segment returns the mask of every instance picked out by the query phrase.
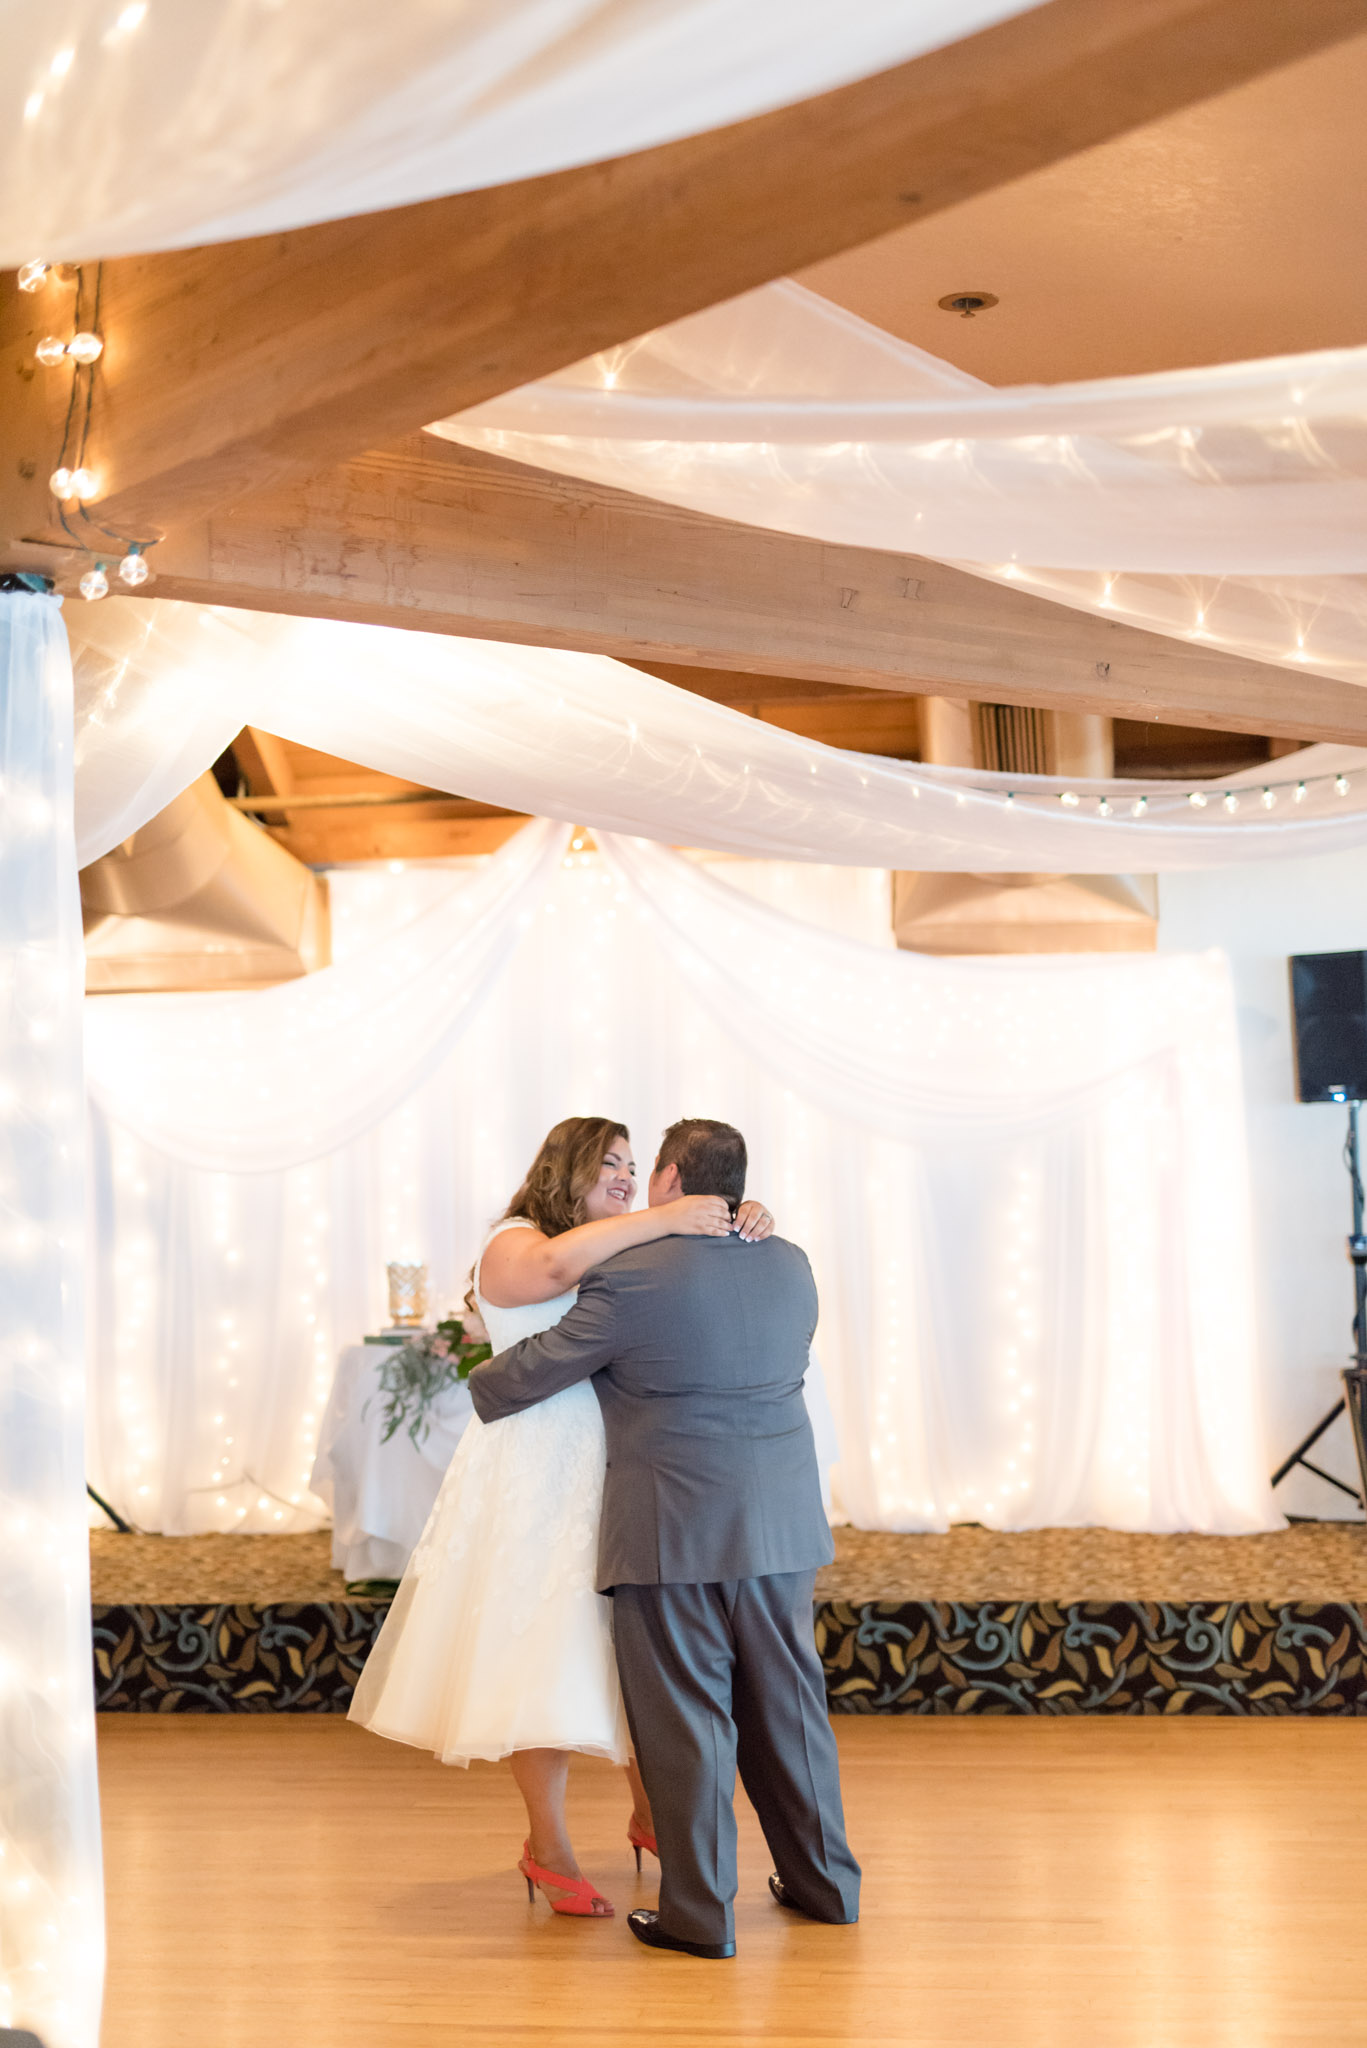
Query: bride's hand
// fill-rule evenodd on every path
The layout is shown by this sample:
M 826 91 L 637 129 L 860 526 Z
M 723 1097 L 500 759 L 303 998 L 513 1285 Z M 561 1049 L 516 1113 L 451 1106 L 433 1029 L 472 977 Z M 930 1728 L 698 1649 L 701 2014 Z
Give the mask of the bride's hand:
M 735 1224 L 736 1233 L 747 1241 L 758 1242 L 768 1237 L 774 1231 L 774 1220 L 767 1208 L 757 1201 L 745 1201 L 739 1207 Z
M 732 1227 L 729 1207 L 724 1198 L 709 1195 L 681 1196 L 658 1212 L 667 1223 L 669 1234 L 728 1236 Z

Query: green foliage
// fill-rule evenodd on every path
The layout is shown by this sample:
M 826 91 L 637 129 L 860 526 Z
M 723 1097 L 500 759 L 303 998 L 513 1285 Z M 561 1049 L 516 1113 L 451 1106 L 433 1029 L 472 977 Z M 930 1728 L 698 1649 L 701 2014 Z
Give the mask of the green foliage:
M 472 1368 L 493 1356 L 489 1343 L 466 1340 L 463 1322 L 453 1315 L 438 1323 L 433 1331 L 420 1333 L 390 1351 L 378 1371 L 379 1384 L 384 1396 L 382 1441 L 388 1441 L 404 1426 L 416 1447 L 430 1432 L 430 1405 L 455 1383 L 467 1379 Z

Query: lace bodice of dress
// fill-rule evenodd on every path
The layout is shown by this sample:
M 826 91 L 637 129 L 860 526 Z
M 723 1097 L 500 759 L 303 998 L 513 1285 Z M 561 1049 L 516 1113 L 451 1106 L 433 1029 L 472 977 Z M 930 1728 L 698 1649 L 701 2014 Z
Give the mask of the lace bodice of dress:
M 578 1289 L 574 1287 L 548 1301 L 502 1308 L 488 1301 L 482 1293 L 480 1285 L 483 1256 L 493 1238 L 507 1229 L 535 1227 L 526 1218 L 511 1218 L 497 1225 L 486 1240 L 475 1271 L 474 1292 L 495 1355 L 524 1338 L 538 1334 L 556 1325 L 576 1302 Z

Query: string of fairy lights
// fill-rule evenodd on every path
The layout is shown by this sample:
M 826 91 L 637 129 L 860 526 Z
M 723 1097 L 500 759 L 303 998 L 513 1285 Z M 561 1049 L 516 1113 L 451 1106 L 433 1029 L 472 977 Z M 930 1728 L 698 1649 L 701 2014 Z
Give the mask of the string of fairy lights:
M 1133 820 L 1174 815 L 1186 811 L 1204 812 L 1212 806 L 1231 816 L 1248 807 L 1271 813 L 1286 798 L 1293 808 L 1304 804 L 1318 793 L 1343 798 L 1352 794 L 1352 779 L 1340 770 L 1324 774 L 1236 787 L 1175 788 L 1172 793 L 1145 791 L 1131 797 L 1110 793 L 1088 796 L 1070 788 L 1059 791 L 1007 791 L 1003 798 L 998 791 L 974 790 L 973 795 L 985 796 L 1010 809 L 1028 807 L 1037 812 L 1059 808 L 1078 813 L 1089 807 L 1097 817 L 1127 816 Z M 957 792 L 960 801 L 966 800 L 964 792 Z
M 74 287 L 68 336 L 48 332 L 35 344 L 36 363 L 47 371 L 70 366 L 71 381 L 57 463 L 47 480 L 63 531 L 92 562 L 78 583 L 81 597 L 94 602 L 108 595 L 111 564 L 125 587 L 136 590 L 147 582 L 151 574 L 146 554 L 155 541 L 118 533 L 93 516 L 89 508 L 101 496 L 101 477 L 91 465 L 90 444 L 97 383 L 96 370 L 106 345 L 101 326 L 103 264 L 97 265 L 87 314 L 87 282 L 83 265 L 55 265 L 35 258 L 21 266 L 16 279 L 21 292 L 34 295 L 52 286 Z

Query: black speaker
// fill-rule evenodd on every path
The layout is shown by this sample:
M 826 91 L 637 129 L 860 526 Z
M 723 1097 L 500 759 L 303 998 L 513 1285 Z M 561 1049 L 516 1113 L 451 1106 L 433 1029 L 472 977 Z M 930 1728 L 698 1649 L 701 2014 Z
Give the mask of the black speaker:
M 1367 951 L 1294 956 L 1290 961 L 1294 1023 L 1297 1093 L 1299 1101 L 1367 1100 Z

